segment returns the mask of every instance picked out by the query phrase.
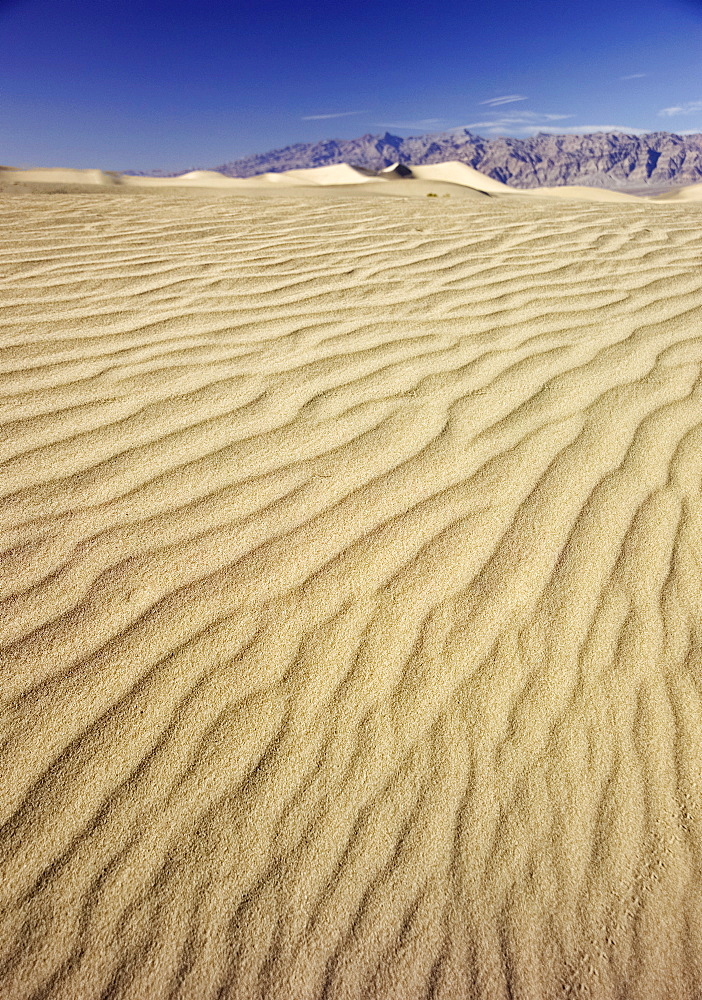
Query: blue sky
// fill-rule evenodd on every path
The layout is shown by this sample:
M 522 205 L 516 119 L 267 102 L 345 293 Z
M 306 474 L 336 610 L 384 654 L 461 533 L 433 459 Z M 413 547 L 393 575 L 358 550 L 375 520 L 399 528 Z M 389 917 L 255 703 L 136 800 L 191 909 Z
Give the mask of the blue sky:
M 16 166 L 58 166 L 176 170 L 220 164 L 237 157 L 295 143 L 389 131 L 404 136 L 464 127 L 484 136 L 604 130 L 702 132 L 702 0 L 481 0 L 447 0 L 443 3 L 348 0 L 266 0 L 231 2 L 211 0 L 0 0 L 0 163 Z

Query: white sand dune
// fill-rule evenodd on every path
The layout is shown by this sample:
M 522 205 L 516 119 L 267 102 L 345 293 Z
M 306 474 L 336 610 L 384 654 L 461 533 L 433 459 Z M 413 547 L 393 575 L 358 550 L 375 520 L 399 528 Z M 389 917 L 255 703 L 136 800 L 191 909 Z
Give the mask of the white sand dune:
M 222 194 L 245 195 L 279 194 L 288 189 L 302 189 L 303 193 L 316 197 L 328 194 L 363 192 L 364 196 L 380 195 L 407 198 L 417 198 L 432 194 L 440 196 L 448 195 L 462 199 L 483 197 L 481 190 L 468 185 L 436 180 L 412 179 L 410 183 L 398 173 L 378 174 L 344 164 L 275 173 L 269 172 L 247 178 L 231 178 L 215 171 L 196 170 L 174 177 L 153 177 L 109 174 L 99 171 L 55 170 L 17 170 L 10 168 L 0 168 L 0 191 L 11 187 L 31 185 L 48 190 L 68 189 L 85 190 L 92 187 L 108 184 L 120 189 L 159 191 L 163 193 L 178 189 L 199 193 L 210 191 Z
M 264 175 L 269 181 L 275 179 L 285 183 L 293 182 L 294 183 L 328 185 L 343 185 L 368 183 L 373 177 L 347 164 L 343 163 L 334 165 L 305 169 L 288 170 L 280 174 L 273 174 L 269 173 Z
M 357 187 L 318 197 L 299 189 L 239 198 L 106 187 L 93 193 L 0 192 L 0 677 L 0 998 L 11 1000 L 700 1000 L 702 985 L 702 209 L 691 201 L 597 205 L 535 198 L 394 199 Z
M 533 189 L 523 189 L 518 193 L 534 197 L 551 197 L 572 199 L 594 203 L 601 202 L 641 202 L 642 197 L 620 191 L 576 185 L 566 185 L 568 186 L 549 187 L 545 186 Z
M 237 178 L 231 178 L 215 171 L 194 171 L 175 177 L 152 177 L 120 175 L 120 185 L 135 189 L 146 188 L 158 191 L 173 188 L 212 190 L 217 189 L 243 192 L 250 186 L 248 180 Z
M 97 169 L 46 168 L 22 169 L 0 166 L 0 184 L 7 183 L 35 183 L 97 185 L 114 185 L 122 182 L 122 175 Z
M 459 161 L 450 161 L 440 164 L 411 167 L 411 176 L 405 176 L 395 165 L 375 173 L 345 163 L 306 169 L 264 173 L 247 178 L 231 178 L 216 171 L 196 170 L 174 177 L 151 177 L 124 175 L 98 170 L 83 170 L 44 168 L 28 170 L 0 167 L 0 190 L 4 184 L 29 184 L 121 186 L 162 190 L 171 188 L 210 189 L 243 193 L 268 188 L 337 188 L 364 185 L 368 195 L 382 194 L 407 197 L 417 197 L 433 193 L 467 197 L 466 189 L 492 196 L 552 197 L 591 202 L 640 202 L 642 197 L 623 192 L 577 185 L 531 189 L 516 189 L 492 178 Z M 650 200 L 698 200 L 702 185 L 692 185 L 664 195 L 655 196 Z
M 702 200 L 702 183 L 698 183 L 682 187 L 674 191 L 658 196 L 658 200 L 673 201 L 686 200 Z
M 174 178 L 160 178 L 161 186 L 182 183 L 187 183 L 207 187 L 240 187 L 245 184 L 245 180 L 240 178 L 231 178 L 219 172 L 210 170 L 193 170 Z M 125 180 L 137 186 L 145 178 L 133 177 L 125 178 Z
M 378 172 L 380 176 L 389 178 L 390 179 L 398 179 L 411 178 L 415 176 L 411 168 L 405 164 L 401 164 L 399 161 L 384 168 L 383 168 Z
M 480 172 L 466 164 L 456 161 L 448 161 L 443 163 L 424 166 L 412 166 L 412 172 L 415 177 L 426 180 L 442 181 L 466 186 L 485 193 L 498 194 L 507 194 L 520 193 L 518 189 L 513 188 Z
M 133 186 L 142 186 L 144 181 L 157 182 L 154 186 L 163 187 L 178 186 L 182 184 L 205 187 L 255 188 L 261 185 L 273 184 L 277 186 L 343 186 L 367 183 L 377 179 L 374 175 L 363 172 L 346 164 L 339 164 L 330 166 L 286 171 L 277 173 L 267 172 L 248 178 L 231 178 L 215 171 L 199 170 L 192 171 L 173 178 L 124 177 L 124 181 Z
M 560 187 L 542 187 L 534 189 L 520 189 L 512 187 L 481 173 L 468 165 L 457 161 L 450 161 L 444 163 L 426 166 L 412 166 L 412 174 L 416 177 L 425 180 L 435 180 L 448 182 L 457 185 L 463 185 L 493 195 L 515 195 L 531 197 L 553 197 L 574 199 L 591 202 L 641 202 L 641 197 L 627 193 L 578 185 L 571 185 Z

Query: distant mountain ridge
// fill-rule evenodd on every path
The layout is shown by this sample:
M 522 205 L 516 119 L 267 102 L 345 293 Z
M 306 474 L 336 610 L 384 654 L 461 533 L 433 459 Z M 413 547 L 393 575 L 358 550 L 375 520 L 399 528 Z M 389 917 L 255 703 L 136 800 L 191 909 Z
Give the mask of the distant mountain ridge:
M 345 163 L 376 171 L 398 162 L 414 165 L 434 164 L 450 160 L 458 160 L 499 181 L 520 188 L 577 184 L 626 190 L 634 187 L 642 189 L 702 182 L 702 134 L 685 135 L 663 132 L 635 135 L 612 132 L 581 135 L 554 135 L 543 133 L 525 139 L 509 138 L 485 139 L 465 129 L 404 138 L 388 133 L 347 140 L 333 139 L 291 146 L 242 158 L 212 168 L 230 177 L 247 177 L 266 172 L 275 172 Z

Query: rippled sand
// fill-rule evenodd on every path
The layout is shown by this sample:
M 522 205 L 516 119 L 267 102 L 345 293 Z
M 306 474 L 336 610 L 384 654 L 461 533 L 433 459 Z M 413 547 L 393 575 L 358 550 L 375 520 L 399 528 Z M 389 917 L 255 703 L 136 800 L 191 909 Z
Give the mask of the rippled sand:
M 702 976 L 702 204 L 591 204 L 531 199 L 320 198 L 285 191 L 277 198 L 92 194 L 17 193 L 0 198 L 1 660 L 0 997 L 4 1000 L 262 1000 L 700 1000 Z

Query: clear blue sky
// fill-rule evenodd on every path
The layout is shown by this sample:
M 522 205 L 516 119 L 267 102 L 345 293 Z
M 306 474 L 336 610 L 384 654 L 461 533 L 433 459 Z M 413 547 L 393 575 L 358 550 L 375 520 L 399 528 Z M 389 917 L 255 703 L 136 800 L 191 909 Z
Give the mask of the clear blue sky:
M 6 165 L 96 167 L 118 170 L 214 166 L 247 154 L 301 142 L 389 131 L 405 136 L 466 126 L 478 134 L 523 136 L 541 131 L 576 132 L 613 128 L 644 131 L 702 132 L 702 0 L 445 0 L 434 5 L 427 0 L 287 0 L 224 1 L 211 0 L 0 0 L 0 162 Z

